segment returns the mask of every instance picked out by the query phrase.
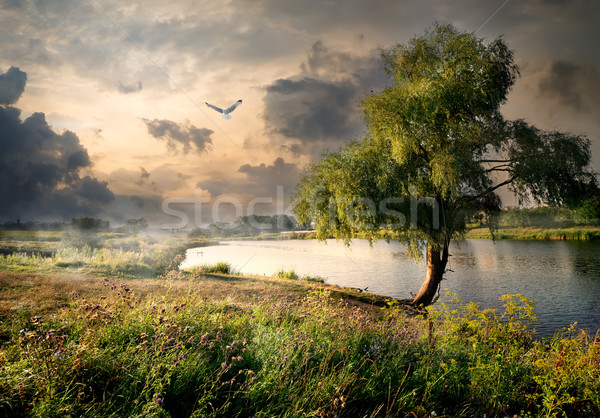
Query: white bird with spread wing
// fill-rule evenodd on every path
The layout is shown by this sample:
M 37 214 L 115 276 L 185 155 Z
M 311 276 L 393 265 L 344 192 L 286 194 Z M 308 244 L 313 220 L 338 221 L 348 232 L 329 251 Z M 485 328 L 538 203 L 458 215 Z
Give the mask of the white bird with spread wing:
M 218 107 L 213 105 L 206 102 L 205 102 L 207 106 L 222 114 L 223 119 L 230 119 L 233 117 L 229 114 L 232 112 L 241 104 L 242 104 L 242 100 L 238 100 L 238 101 L 228 107 L 224 109 Z

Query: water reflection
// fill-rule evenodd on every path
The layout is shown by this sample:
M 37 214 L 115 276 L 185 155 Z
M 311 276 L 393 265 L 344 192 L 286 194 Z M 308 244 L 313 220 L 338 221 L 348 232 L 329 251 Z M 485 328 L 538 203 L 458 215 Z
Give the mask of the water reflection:
M 454 272 L 448 272 L 442 286 L 458 294 L 463 300 L 478 302 L 482 307 L 501 308 L 500 295 L 519 293 L 535 302 L 539 321 L 536 327 L 539 335 L 545 336 L 576 321 L 589 328 L 597 329 L 600 325 L 600 242 L 499 241 L 479 240 L 459 241 L 451 247 L 451 256 L 448 267 Z M 424 264 L 412 261 L 404 247 L 396 242 L 377 241 L 372 247 L 364 240 L 355 240 L 350 249 L 332 239 L 324 243 L 313 240 L 284 241 L 229 241 L 221 245 L 189 250 L 182 267 L 227 260 L 237 270 L 245 274 L 273 275 L 278 269 L 295 270 L 298 274 L 323 277 L 328 283 L 361 288 L 369 287 L 369 291 L 398 298 L 405 298 L 418 290 L 425 275 Z

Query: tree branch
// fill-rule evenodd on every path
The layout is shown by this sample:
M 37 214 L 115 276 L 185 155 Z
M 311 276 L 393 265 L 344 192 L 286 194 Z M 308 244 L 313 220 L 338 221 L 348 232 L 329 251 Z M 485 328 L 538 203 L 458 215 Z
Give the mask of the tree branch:
M 512 172 L 514 171 L 510 166 L 509 164 L 501 164 L 503 165 L 496 166 L 485 170 L 485 172 L 499 171 Z M 501 168 L 503 167 L 509 167 L 507 168 Z
M 518 176 L 514 175 L 512 177 L 487 189 L 481 193 L 478 193 L 480 194 L 474 196 L 470 196 L 468 200 L 472 201 L 484 196 L 503 186 L 507 185 L 513 182 L 517 177 Z
M 493 160 L 479 160 L 476 162 L 481 163 L 507 163 L 514 162 L 514 160 L 513 159 L 495 160 L 491 159 Z
M 421 143 L 419 143 L 419 148 L 423 153 L 424 154 L 423 156 L 426 162 L 429 163 L 430 161 L 427 150 L 425 149 Z

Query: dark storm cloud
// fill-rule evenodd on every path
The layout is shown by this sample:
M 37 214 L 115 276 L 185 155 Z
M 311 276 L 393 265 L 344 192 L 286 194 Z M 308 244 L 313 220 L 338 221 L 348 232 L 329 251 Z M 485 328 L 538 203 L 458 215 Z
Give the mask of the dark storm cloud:
M 358 105 L 356 94 L 356 86 L 349 80 L 331 82 L 308 77 L 304 77 L 296 80 L 290 79 L 281 79 L 277 80 L 267 88 L 266 120 L 278 132 L 289 138 L 298 138 L 305 142 L 322 141 L 329 138 L 336 140 L 342 139 L 357 133 L 360 127 L 354 108 Z
M 385 77 L 378 64 L 378 58 L 375 52 L 365 56 L 352 55 L 351 53 L 333 50 L 318 41 L 312 47 L 305 62 L 300 65 L 301 73 L 295 76 L 277 80 L 265 88 L 265 119 L 268 132 L 279 134 L 293 142 L 281 144 L 281 147 L 296 154 L 303 153 L 315 156 L 327 149 L 335 148 L 345 141 L 354 139 L 364 131 L 362 113 L 359 108 L 359 103 L 371 90 L 379 89 L 385 85 Z
M 225 194 L 236 194 L 245 191 L 247 184 L 240 185 L 238 180 L 237 182 L 212 179 L 208 179 L 200 181 L 196 185 L 197 187 L 207 191 L 212 197 L 216 197 Z
M 238 172 L 246 175 L 246 181 L 226 179 L 208 179 L 197 183 L 197 187 L 209 192 L 212 197 L 216 197 L 222 195 L 243 195 L 257 197 L 276 197 L 277 193 L 277 187 L 282 186 L 285 194 L 288 195 L 293 191 L 300 176 L 300 169 L 296 164 L 290 163 L 286 163 L 283 158 L 277 157 L 271 166 L 264 163 L 256 165 L 245 164 L 240 167 Z
M 131 202 L 138 208 L 141 209 L 143 209 L 145 205 L 145 201 L 142 197 L 133 195 L 135 196 L 133 196 L 130 197 Z
M 206 128 L 198 128 L 188 122 L 181 124 L 168 120 L 160 120 L 156 119 L 152 120 L 146 119 L 142 119 L 146 125 L 150 135 L 159 140 L 166 140 L 169 150 L 173 152 L 177 151 L 178 145 L 182 145 L 182 149 L 183 153 L 188 154 L 194 147 L 198 153 L 206 152 L 212 145 L 212 139 L 209 137 L 215 132 Z
M 596 93 L 600 90 L 600 72 L 593 68 L 587 67 L 577 63 L 565 60 L 555 60 L 544 74 L 539 84 L 539 94 L 541 98 L 555 100 L 563 106 L 572 108 L 578 111 L 589 110 L 591 105 L 595 110 L 600 102 Z
M 0 75 L 0 105 L 9 105 L 15 103 L 21 96 L 25 88 L 27 77 L 26 73 L 15 67 L 10 67 L 6 73 Z
M 126 94 L 138 92 L 142 90 L 143 86 L 141 81 L 136 82 L 138 83 L 128 84 L 123 84 L 120 80 L 118 83 L 118 89 L 120 93 Z
M 108 189 L 107 182 L 101 181 L 98 180 L 89 176 L 85 176 L 79 181 L 73 183 L 73 188 L 79 196 L 90 202 L 97 203 L 109 203 L 114 199 L 114 195 L 112 191 Z
M 256 186 L 256 188 L 266 194 L 273 194 L 276 190 L 277 186 L 282 186 L 286 189 L 291 189 L 298 182 L 300 175 L 300 171 L 297 165 L 292 163 L 286 163 L 283 158 L 279 157 L 274 160 L 273 165 L 266 165 L 263 163 L 253 166 L 249 164 L 242 165 L 238 171 L 245 174 L 250 181 Z
M 22 122 L 20 118 L 20 111 L 16 108 L 0 106 L 0 200 L 2 204 L 0 215 L 1 219 L 28 218 L 69 218 L 73 216 L 89 216 L 100 212 L 103 205 L 110 203 L 114 198 L 112 191 L 107 187 L 107 183 L 88 176 L 80 177 L 80 169 L 91 167 L 89 155 L 75 134 L 69 131 L 58 134 L 50 128 L 43 113 L 35 113 Z

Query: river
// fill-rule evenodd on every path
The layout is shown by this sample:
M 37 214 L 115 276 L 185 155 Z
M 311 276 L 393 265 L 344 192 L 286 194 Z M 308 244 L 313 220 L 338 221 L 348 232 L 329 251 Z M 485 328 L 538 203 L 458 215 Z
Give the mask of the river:
M 447 273 L 441 287 L 456 293 L 464 301 L 475 301 L 483 308 L 501 308 L 500 295 L 519 293 L 535 302 L 538 321 L 534 326 L 539 337 L 544 337 L 575 322 L 593 332 L 600 326 L 600 242 L 554 241 L 465 240 L 453 243 Z M 323 242 L 315 240 L 267 240 L 263 241 L 226 241 L 218 245 L 188 250 L 181 269 L 200 264 L 211 264 L 221 261 L 229 262 L 235 270 L 244 274 L 273 275 L 278 269 L 293 270 L 299 275 L 320 276 L 326 283 L 359 288 L 368 288 L 369 292 L 399 298 L 406 298 L 419 289 L 425 274 L 424 262 L 416 263 L 409 257 L 405 248 L 397 242 L 376 241 L 372 247 L 366 240 L 354 240 L 350 248 L 334 240 Z

